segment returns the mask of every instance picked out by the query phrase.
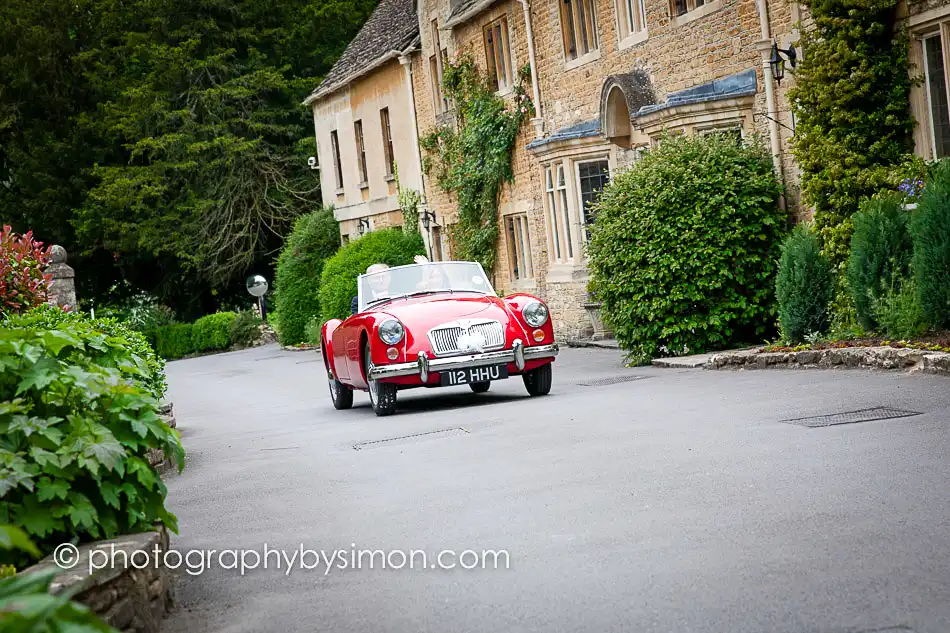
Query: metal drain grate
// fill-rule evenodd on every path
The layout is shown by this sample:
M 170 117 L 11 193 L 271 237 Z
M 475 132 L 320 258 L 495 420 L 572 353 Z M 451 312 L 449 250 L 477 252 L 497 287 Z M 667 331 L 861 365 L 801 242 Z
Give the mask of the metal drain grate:
M 468 431 L 460 427 L 454 427 L 452 428 L 444 429 L 391 438 L 359 443 L 353 445 L 354 450 L 360 450 L 398 444 L 410 443 L 421 438 L 438 436 L 441 437 L 446 437 L 455 435 L 468 434 Z
M 577 383 L 580 386 L 590 387 L 611 385 L 635 381 L 648 378 L 648 376 L 638 375 L 625 375 L 623 376 L 617 376 L 600 379 Z
M 901 418 L 922 415 L 921 412 L 903 410 L 887 407 L 877 407 L 867 409 L 833 414 L 782 420 L 782 422 L 811 428 L 815 428 L 846 424 Z

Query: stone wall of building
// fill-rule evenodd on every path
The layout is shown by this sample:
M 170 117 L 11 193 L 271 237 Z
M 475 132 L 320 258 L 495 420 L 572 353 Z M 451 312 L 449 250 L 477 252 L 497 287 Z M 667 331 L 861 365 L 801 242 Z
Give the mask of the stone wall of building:
M 657 99 L 662 102 L 666 95 L 755 68 L 757 92 L 754 98 L 752 132 L 759 133 L 768 144 L 770 126 L 767 114 L 762 49 L 771 46 L 771 40 L 763 42 L 760 20 L 755 0 L 716 0 L 681 17 L 670 17 L 669 0 L 646 0 L 647 34 L 631 45 L 630 38 L 621 43 L 618 21 L 619 0 L 596 0 L 599 49 L 585 61 L 565 61 L 558 2 L 532 2 L 532 15 L 544 134 L 600 118 L 601 92 L 606 77 L 640 68 L 649 71 Z M 542 164 L 525 146 L 535 139 L 535 128 L 527 122 L 519 137 L 513 157 L 514 181 L 504 188 L 499 207 L 501 226 L 494 280 L 500 294 L 522 290 L 540 295 L 550 305 L 558 336 L 569 337 L 585 333 L 591 326 L 585 310 L 587 273 L 583 265 L 549 280 L 549 229 L 545 217 Z M 452 60 L 462 51 L 472 54 L 481 70 L 486 68 L 483 26 L 506 14 L 515 69 L 528 63 L 527 36 L 521 4 L 513 0 L 498 2 L 450 31 L 439 32 L 440 43 Z M 441 120 L 433 96 L 429 59 L 434 54 L 432 20 L 442 25 L 450 13 L 450 0 L 422 0 L 419 4 L 422 49 L 414 79 L 420 133 L 424 135 Z M 790 72 L 775 89 L 783 170 L 791 209 L 798 210 L 798 172 L 788 147 L 794 124 L 785 94 L 795 81 Z M 504 217 L 523 213 L 528 219 L 534 280 L 514 282 L 510 276 L 509 248 Z M 795 44 L 801 12 L 797 2 L 777 0 L 769 1 L 771 35 L 783 49 Z M 456 206 L 430 175 L 425 182 L 428 206 L 436 210 L 443 221 L 453 222 Z M 634 154 L 614 145 L 610 152 L 612 170 L 630 166 Z

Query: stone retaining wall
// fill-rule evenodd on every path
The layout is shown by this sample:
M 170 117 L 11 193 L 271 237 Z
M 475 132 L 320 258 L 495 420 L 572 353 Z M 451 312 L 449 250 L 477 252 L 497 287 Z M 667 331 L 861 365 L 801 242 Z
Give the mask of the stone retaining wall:
M 66 591 L 76 592 L 73 599 L 90 607 L 108 624 L 125 633 L 158 633 L 163 619 L 174 599 L 171 575 L 162 560 L 169 543 L 167 530 L 128 535 L 111 540 L 90 543 L 79 547 L 75 565 L 70 570 L 61 570 L 50 586 L 50 592 L 56 594 Z M 60 569 L 50 556 L 22 573 Z M 105 552 L 107 557 L 97 553 L 92 557 L 97 569 L 89 574 L 91 552 Z M 113 564 L 102 564 L 111 558 Z
M 837 349 L 809 350 L 795 352 L 759 352 L 755 350 L 716 354 L 705 365 L 705 369 L 760 369 L 783 368 L 793 369 L 812 368 L 828 369 L 833 368 L 869 368 L 950 375 L 950 353 L 934 352 L 913 349 L 884 347 L 857 347 Z

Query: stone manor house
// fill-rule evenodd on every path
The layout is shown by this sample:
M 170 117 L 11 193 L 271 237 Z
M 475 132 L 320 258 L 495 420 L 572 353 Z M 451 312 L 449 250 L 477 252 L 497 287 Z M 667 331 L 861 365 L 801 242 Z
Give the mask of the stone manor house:
M 772 152 L 775 169 L 788 188 L 788 207 L 796 210 L 798 173 L 788 147 L 796 125 L 786 97 L 795 70 L 787 66 L 784 78 L 777 77 L 769 63 L 774 45 L 785 51 L 797 45 L 799 24 L 808 27 L 808 16 L 798 3 L 787 0 L 383 0 L 318 88 L 305 100 L 313 112 L 323 203 L 334 206 L 343 242 L 369 231 L 402 223 L 396 184 L 422 193 L 421 211 L 436 214 L 422 234 L 433 259 L 452 259 L 451 227 L 455 219 L 454 204 L 423 171 L 419 137 L 451 119 L 451 105 L 439 88 L 444 66 L 462 52 L 470 53 L 503 97 L 512 95 L 519 67 L 529 67 L 531 80 L 528 90 L 538 115 L 522 128 L 513 156 L 515 180 L 504 188 L 499 208 L 500 236 L 494 282 L 499 294 L 527 290 L 548 302 L 558 336 L 577 337 L 589 330 L 585 241 L 589 207 L 613 173 L 631 164 L 664 133 L 761 135 Z M 901 12 L 911 33 L 911 59 L 924 80 L 915 90 L 911 103 L 918 125 L 915 137 L 917 152 L 927 158 L 950 156 L 950 100 L 946 70 L 950 67 L 950 0 L 907 0 Z

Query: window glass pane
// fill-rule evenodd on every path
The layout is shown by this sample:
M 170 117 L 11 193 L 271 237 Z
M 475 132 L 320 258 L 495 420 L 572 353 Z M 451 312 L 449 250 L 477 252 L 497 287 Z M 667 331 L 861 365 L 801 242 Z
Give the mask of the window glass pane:
M 950 109 L 948 109 L 947 86 L 942 48 L 942 39 L 939 35 L 925 40 L 926 72 L 927 86 L 930 105 L 932 130 L 936 158 L 941 158 L 950 155 Z
M 331 148 L 334 162 L 336 182 L 336 189 L 343 189 L 342 165 L 341 162 L 340 151 L 337 131 L 331 131 Z
M 687 0 L 674 0 L 674 11 L 675 15 L 679 16 L 685 14 L 688 10 L 687 4 Z
M 530 243 L 527 230 L 527 217 L 520 217 L 516 219 L 517 226 L 516 227 L 519 249 L 521 269 L 524 278 L 531 278 L 532 276 L 530 249 Z
M 517 250 L 517 246 L 515 230 L 514 219 L 509 217 L 506 221 L 507 237 L 509 262 L 512 281 L 520 279 L 521 271 L 519 265 L 519 260 Z
M 548 207 L 551 225 L 553 256 L 554 259 L 559 260 L 561 257 L 561 252 L 558 221 L 558 214 L 556 198 L 554 192 L 550 191 L 548 195 Z
M 603 189 L 609 180 L 609 169 L 607 160 L 597 161 L 579 164 L 579 185 L 583 210 L 583 219 L 586 226 L 593 223 L 595 219 L 590 210 L 590 206 L 598 200 Z
M 562 227 L 564 231 L 564 240 L 566 256 L 569 260 L 574 257 L 573 248 L 573 242 L 571 232 L 570 209 L 566 186 L 564 165 L 558 165 L 557 170 L 557 179 L 559 194 L 560 213 L 561 217 Z
M 587 0 L 576 0 L 576 5 L 577 13 L 576 20 L 578 24 L 579 36 L 579 50 L 580 54 L 586 54 L 590 49 L 588 28 L 586 12 L 586 4 Z

